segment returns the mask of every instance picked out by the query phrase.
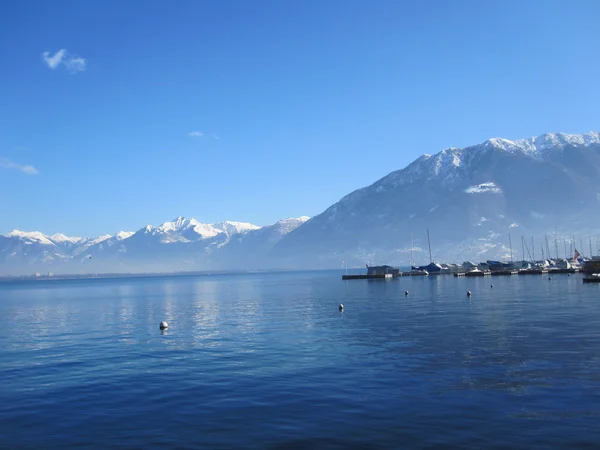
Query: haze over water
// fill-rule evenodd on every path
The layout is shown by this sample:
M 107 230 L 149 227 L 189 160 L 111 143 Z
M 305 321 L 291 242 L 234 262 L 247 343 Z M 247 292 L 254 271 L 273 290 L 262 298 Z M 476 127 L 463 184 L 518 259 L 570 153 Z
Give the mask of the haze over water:
M 580 276 L 531 276 L 460 279 L 445 276 L 405 278 L 392 281 L 340 281 L 341 271 L 274 274 L 0 283 L 0 313 L 4 323 L 0 335 L 0 448 L 130 447 L 277 448 L 427 448 L 437 445 L 446 448 L 580 448 L 596 446 L 600 439 L 600 285 L 583 285 Z M 169 321 L 168 332 L 157 329 L 161 320 Z M 338 312 L 338 303 L 346 305 L 343 313 Z

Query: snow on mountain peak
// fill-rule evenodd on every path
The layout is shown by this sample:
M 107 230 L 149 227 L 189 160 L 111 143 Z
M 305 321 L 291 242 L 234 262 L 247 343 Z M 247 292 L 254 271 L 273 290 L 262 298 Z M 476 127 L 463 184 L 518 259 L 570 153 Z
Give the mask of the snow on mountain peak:
M 149 225 L 140 231 L 145 234 L 149 234 L 160 238 L 161 242 L 167 243 L 176 242 L 185 242 L 201 240 L 212 238 L 224 232 L 227 236 L 259 229 L 259 227 L 250 223 L 227 221 L 210 224 L 201 223 L 195 219 L 179 216 L 171 221 L 163 223 L 159 226 L 153 226 Z
M 230 235 L 241 233 L 243 233 L 261 228 L 261 227 L 249 223 L 230 221 L 225 221 L 212 224 L 215 229 L 220 230 Z
M 180 216 L 171 221 L 164 223 L 157 227 L 156 227 L 158 231 L 163 232 L 179 231 L 190 227 L 199 224 L 195 219 L 189 219 Z
M 486 141 L 483 145 L 487 147 L 491 146 L 512 153 L 520 152 L 528 156 L 538 159 L 543 159 L 547 150 L 554 148 L 560 148 L 569 145 L 587 145 L 600 143 L 600 133 L 596 132 L 590 132 L 583 134 L 547 133 L 539 136 L 522 139 L 518 139 L 513 141 L 502 138 L 493 138 Z
M 298 222 L 303 223 L 309 220 L 311 218 L 308 216 L 299 216 L 301 217 L 293 218 L 289 218 L 283 219 L 277 222 L 279 223 Z
M 279 221 L 274 225 L 279 231 L 283 235 L 284 235 L 292 231 L 309 220 L 311 218 L 308 216 L 301 216 L 297 218 L 289 218 L 283 219 Z
M 113 236 L 109 235 L 104 235 L 88 240 L 85 241 L 85 245 L 89 247 L 90 246 L 98 244 L 107 240 L 108 239 L 109 239 Z
M 375 183 L 376 189 L 380 188 L 378 192 L 385 192 L 388 185 L 392 187 L 427 180 L 435 180 L 445 187 L 452 189 L 462 182 L 465 171 L 482 152 L 492 148 L 515 154 L 519 153 L 535 159 L 544 159 L 550 150 L 563 148 L 568 145 L 581 145 L 600 144 L 600 132 L 590 132 L 583 134 L 549 133 L 535 137 L 513 140 L 502 138 L 492 138 L 478 145 L 469 146 L 464 148 L 447 148 L 434 155 L 424 154 L 404 169 L 396 171 Z
M 18 230 L 14 230 L 4 236 L 11 238 L 17 238 L 21 239 L 30 244 L 36 242 L 45 245 L 56 245 L 52 241 L 48 239 L 49 238 L 42 233 L 38 232 L 25 232 Z
M 64 243 L 65 242 L 76 243 L 82 240 L 84 238 L 78 237 L 68 237 L 63 234 L 59 233 L 56 233 L 48 237 L 49 239 L 54 242 Z
M 126 239 L 133 235 L 134 233 L 135 232 L 130 232 L 120 231 L 114 236 L 118 239 L 116 240 L 121 240 Z

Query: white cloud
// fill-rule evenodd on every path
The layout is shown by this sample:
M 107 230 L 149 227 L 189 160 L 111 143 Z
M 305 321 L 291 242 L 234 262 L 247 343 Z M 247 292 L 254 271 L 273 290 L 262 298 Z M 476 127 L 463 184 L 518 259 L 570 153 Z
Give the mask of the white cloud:
M 54 70 L 63 60 L 66 54 L 66 49 L 61 49 L 57 52 L 52 56 L 51 57 L 49 52 L 44 52 L 43 54 L 43 58 L 46 63 L 50 69 Z
M 189 136 L 193 137 L 198 138 L 202 137 L 204 134 L 202 132 L 198 131 L 194 131 L 190 133 L 189 132 Z
M 65 65 L 67 69 L 71 74 L 75 74 L 79 72 L 82 72 L 86 70 L 86 59 L 79 57 L 72 57 L 64 62 Z
M 59 65 L 63 64 L 69 73 L 74 74 L 85 71 L 87 62 L 85 58 L 83 58 L 69 54 L 66 49 L 60 49 L 53 55 L 48 52 L 44 52 L 42 55 L 44 61 L 51 70 L 56 69 Z
M 7 158 L 0 158 L 0 168 L 19 170 L 24 173 L 28 175 L 35 175 L 40 172 L 34 167 L 30 165 L 25 165 L 17 163 L 12 161 Z

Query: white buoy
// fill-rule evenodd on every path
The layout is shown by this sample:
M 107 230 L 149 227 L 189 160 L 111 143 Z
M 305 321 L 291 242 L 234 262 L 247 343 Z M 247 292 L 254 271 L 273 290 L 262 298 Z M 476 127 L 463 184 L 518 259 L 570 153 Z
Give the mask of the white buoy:
M 405 296 L 408 296 L 409 295 L 409 291 L 406 290 L 405 292 Z
M 470 295 L 472 295 L 470 291 L 467 291 L 467 296 L 470 297 L 472 296 Z
M 162 330 L 164 330 L 168 328 L 168 323 L 164 321 L 160 323 L 159 328 Z
M 341 304 L 339 306 L 339 310 L 341 313 L 344 309 L 344 306 L 345 305 Z

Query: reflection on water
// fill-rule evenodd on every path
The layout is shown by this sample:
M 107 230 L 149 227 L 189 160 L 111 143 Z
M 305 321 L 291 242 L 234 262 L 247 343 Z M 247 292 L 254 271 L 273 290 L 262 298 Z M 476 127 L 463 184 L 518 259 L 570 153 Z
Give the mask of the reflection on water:
M 475 279 L 444 277 L 418 277 L 389 281 L 340 281 L 340 273 L 311 273 L 44 282 L 0 285 L 0 311 L 6 320 L 0 336 L 0 422 L 12 432 L 0 435 L 0 447 L 81 447 L 93 441 L 96 446 L 243 447 L 269 448 L 360 447 L 529 448 L 533 447 L 580 448 L 600 441 L 596 418 L 600 411 L 600 315 L 598 286 L 583 286 L 580 277 L 510 277 Z M 169 330 L 158 330 L 160 321 L 168 321 Z M 343 313 L 338 312 L 338 303 L 346 305 Z

